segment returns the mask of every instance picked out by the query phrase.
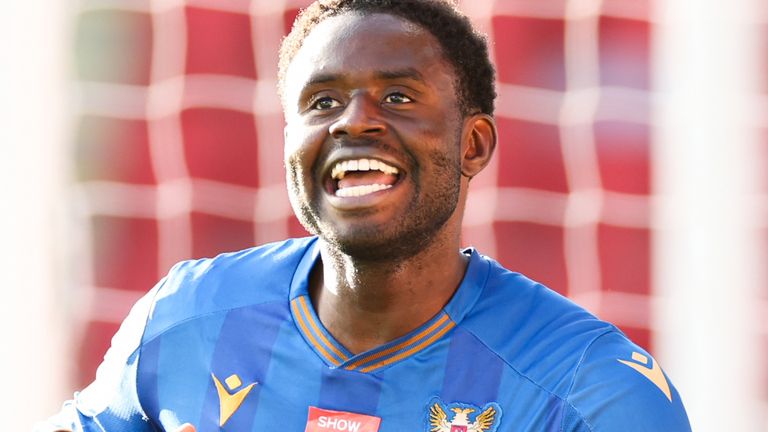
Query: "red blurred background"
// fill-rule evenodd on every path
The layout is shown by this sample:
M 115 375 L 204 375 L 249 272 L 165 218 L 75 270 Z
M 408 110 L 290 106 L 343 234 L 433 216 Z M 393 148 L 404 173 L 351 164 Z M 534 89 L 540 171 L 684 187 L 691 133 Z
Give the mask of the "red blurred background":
M 305 233 L 292 216 L 283 188 L 281 111 L 274 89 L 278 42 L 288 31 L 301 3 L 288 3 L 283 9 L 254 7 L 248 2 L 208 2 L 162 6 L 163 2 L 83 8 L 77 17 L 75 46 L 78 78 L 83 84 L 83 110 L 77 120 L 75 156 L 78 181 L 86 196 L 82 217 L 90 240 L 84 254 L 91 261 L 82 281 L 95 295 L 80 345 L 78 385 L 87 385 L 129 305 L 159 279 L 175 261 L 208 256 Z M 639 1 L 580 14 L 567 10 L 565 2 L 528 2 L 470 12 L 479 27 L 487 30 L 498 75 L 497 118 L 501 137 L 495 164 L 473 184 L 464 242 L 569 296 L 617 324 L 640 345 L 653 350 L 653 337 L 649 324 L 651 285 L 650 168 L 650 31 L 648 3 Z

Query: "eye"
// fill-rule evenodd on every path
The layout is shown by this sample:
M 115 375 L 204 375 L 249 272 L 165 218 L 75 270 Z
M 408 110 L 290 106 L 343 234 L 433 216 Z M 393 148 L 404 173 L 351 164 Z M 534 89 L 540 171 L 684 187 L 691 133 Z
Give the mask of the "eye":
M 341 106 L 341 104 L 339 101 L 328 96 L 324 96 L 316 99 L 312 102 L 311 108 L 318 110 L 326 110 L 334 108 Z
M 384 99 L 384 103 L 397 104 L 404 104 L 413 102 L 413 100 L 409 97 L 404 94 L 399 92 L 395 92 L 387 95 Z

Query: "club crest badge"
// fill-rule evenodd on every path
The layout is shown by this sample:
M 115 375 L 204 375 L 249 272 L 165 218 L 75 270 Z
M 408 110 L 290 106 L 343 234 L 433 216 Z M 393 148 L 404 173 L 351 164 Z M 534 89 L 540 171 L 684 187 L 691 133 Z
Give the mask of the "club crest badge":
M 496 432 L 500 423 L 502 414 L 501 409 L 497 403 L 492 402 L 480 407 L 469 404 L 458 402 L 447 404 L 443 403 L 439 398 L 435 397 L 430 400 L 428 407 L 428 413 L 427 432 Z

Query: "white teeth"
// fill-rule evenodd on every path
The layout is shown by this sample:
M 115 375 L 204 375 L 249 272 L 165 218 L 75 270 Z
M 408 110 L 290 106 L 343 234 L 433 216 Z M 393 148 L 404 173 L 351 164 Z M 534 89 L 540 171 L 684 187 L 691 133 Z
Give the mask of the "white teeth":
M 338 180 L 343 179 L 347 172 L 354 171 L 363 171 L 378 170 L 388 174 L 394 175 L 398 174 L 398 169 L 381 161 L 373 159 L 359 159 L 355 160 L 349 160 L 338 163 L 332 168 L 331 174 L 332 178 Z
M 354 186 L 341 189 L 338 189 L 335 194 L 338 197 L 357 197 L 369 194 L 386 189 L 391 188 L 393 185 L 374 184 L 370 185 L 366 185 Z

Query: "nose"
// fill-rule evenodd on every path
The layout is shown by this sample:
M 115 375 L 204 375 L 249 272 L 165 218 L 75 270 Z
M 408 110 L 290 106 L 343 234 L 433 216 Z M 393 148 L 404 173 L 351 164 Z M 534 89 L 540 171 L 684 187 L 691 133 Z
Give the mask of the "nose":
M 363 94 L 359 94 L 352 97 L 349 101 L 342 114 L 330 125 L 329 130 L 330 134 L 335 138 L 346 136 L 352 137 L 366 135 L 375 135 L 383 133 L 387 128 L 380 115 L 381 113 L 379 103 L 368 95 Z

